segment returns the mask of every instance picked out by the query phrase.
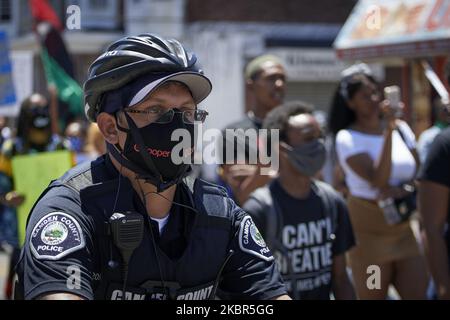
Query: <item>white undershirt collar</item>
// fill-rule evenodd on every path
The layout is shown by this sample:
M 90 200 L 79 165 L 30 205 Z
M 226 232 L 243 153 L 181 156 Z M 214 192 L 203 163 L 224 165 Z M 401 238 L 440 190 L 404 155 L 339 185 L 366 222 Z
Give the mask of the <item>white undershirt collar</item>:
M 158 223 L 159 230 L 159 234 L 161 235 L 163 231 L 163 230 L 167 223 L 170 216 L 170 212 L 163 218 L 156 218 L 150 217 L 151 219 L 152 220 Z

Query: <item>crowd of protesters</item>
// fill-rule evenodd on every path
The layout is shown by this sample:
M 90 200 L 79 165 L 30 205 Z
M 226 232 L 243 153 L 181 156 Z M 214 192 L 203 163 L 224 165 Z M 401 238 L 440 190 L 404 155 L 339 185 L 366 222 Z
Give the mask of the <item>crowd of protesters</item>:
M 393 105 L 383 97 L 383 89 L 366 64 L 356 64 L 344 70 L 330 105 L 326 128 L 320 127 L 312 105 L 299 101 L 283 103 L 286 86 L 286 72 L 281 61 L 274 56 L 264 55 L 248 63 L 245 74 L 252 103 L 243 120 L 229 125 L 225 129 L 279 129 L 279 137 L 275 149 L 279 158 L 279 170 L 275 174 L 262 176 L 259 171 L 260 163 L 250 163 L 248 153 L 254 148 L 268 147 L 265 143 L 252 146 L 243 138 L 232 141 L 224 139 L 223 145 L 244 143 L 246 147 L 245 161 L 233 165 L 221 164 L 218 170 L 218 180 L 235 200 L 252 216 L 269 246 L 275 255 L 291 296 L 296 299 L 390 299 L 394 298 L 409 299 L 448 298 L 450 289 L 449 272 L 450 243 L 446 225 L 450 217 L 449 193 L 450 177 L 449 141 L 448 137 L 449 105 L 438 98 L 433 105 L 436 122 L 418 138 L 403 118 L 403 104 Z M 332 163 L 333 179 L 325 184 L 323 169 L 325 162 Z M 370 286 L 369 278 L 375 265 L 379 281 Z M 422 234 L 413 231 L 412 220 Z
M 255 147 L 245 139 L 222 140 L 223 153 L 229 148 L 235 148 L 233 155 L 236 163 L 218 164 L 216 183 L 224 187 L 230 196 L 251 215 L 277 260 L 291 297 L 297 299 L 391 299 L 389 288 L 394 287 L 400 299 L 450 298 L 450 233 L 446 230 L 450 216 L 450 150 L 449 105 L 438 100 L 434 105 L 437 122 L 418 138 L 399 112 L 383 98 L 381 86 L 366 64 L 358 64 L 344 70 L 329 109 L 327 129 L 320 125 L 313 105 L 300 101 L 285 102 L 286 72 L 282 62 L 276 56 L 264 55 L 251 60 L 245 71 L 246 88 L 252 104 L 242 120 L 228 125 L 225 129 L 277 129 L 280 140 L 259 141 Z M 96 124 L 89 125 L 85 119 L 73 119 L 62 128 L 57 128 L 52 118 L 52 98 L 36 93 L 23 101 L 17 120 L 0 118 L 0 241 L 2 250 L 10 252 L 10 271 L 5 292 L 7 299 L 11 297 L 13 267 L 18 258 L 18 248 L 16 208 L 23 203 L 25 197 L 15 191 L 10 162 L 13 156 L 64 149 L 73 151 L 75 163 L 91 160 L 105 153 L 105 143 Z M 249 154 L 268 147 L 274 142 L 276 156 L 279 160 L 279 170 L 261 175 L 263 164 L 249 162 Z M 331 160 L 334 179 L 325 183 L 321 172 L 327 160 Z M 379 270 L 379 283 L 368 286 L 369 269 L 375 265 Z M 422 238 L 412 231 L 411 220 L 419 222 Z M 235 146 L 244 143 L 245 156 L 239 158 Z M 393 222 L 393 213 L 398 214 L 398 220 Z M 325 137 L 333 142 L 325 144 Z
M 16 208 L 24 202 L 25 195 L 18 193 L 14 187 L 12 164 L 12 158 L 17 155 L 25 155 L 43 152 L 50 152 L 58 150 L 69 150 L 73 152 L 73 164 L 94 159 L 105 152 L 106 146 L 96 124 L 87 125 L 86 119 L 75 119 L 68 122 L 63 135 L 57 134 L 60 130 L 56 127 L 51 115 L 52 105 L 52 90 L 49 90 L 49 97 L 36 93 L 32 94 L 21 103 L 19 113 L 16 119 L 9 119 L 10 125 L 8 127 L 8 119 L 2 118 L 0 164 L 0 251 L 9 253 L 9 270 L 3 295 L 7 298 L 11 298 L 13 289 L 14 267 L 18 260 L 20 251 Z

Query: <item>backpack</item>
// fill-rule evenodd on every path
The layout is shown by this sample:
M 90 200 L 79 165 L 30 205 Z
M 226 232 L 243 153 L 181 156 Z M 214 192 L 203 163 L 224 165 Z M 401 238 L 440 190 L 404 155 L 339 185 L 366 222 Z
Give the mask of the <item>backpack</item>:
M 250 197 L 254 199 L 263 206 L 265 214 L 265 220 L 266 228 L 264 237 L 269 246 L 275 248 L 278 244 L 281 235 L 281 231 L 283 224 L 283 220 L 280 207 L 277 200 L 272 196 L 271 185 L 267 185 L 254 191 Z M 332 224 L 332 235 L 334 235 L 337 227 L 337 214 L 338 214 L 336 206 L 333 204 L 333 200 L 336 196 L 336 191 L 330 186 L 322 181 L 314 180 L 310 186 L 314 190 L 321 200 L 326 217 L 330 217 Z
M 256 190 L 252 193 L 251 198 L 255 200 L 263 206 L 265 215 L 265 223 L 266 227 L 263 236 L 269 247 L 272 250 L 280 252 L 289 262 L 287 263 L 288 269 L 288 273 L 292 279 L 294 274 L 287 249 L 283 245 L 281 241 L 281 235 L 283 224 L 282 210 L 276 198 L 273 197 L 271 189 L 272 183 Z M 332 202 L 336 197 L 336 191 L 329 185 L 321 181 L 313 180 L 311 184 L 311 188 L 319 197 L 323 206 L 325 217 L 331 217 L 332 231 L 330 235 L 331 240 L 334 240 L 337 228 L 338 211 L 336 205 Z M 295 300 L 300 299 L 298 291 L 296 287 L 296 281 L 293 280 L 292 295 Z

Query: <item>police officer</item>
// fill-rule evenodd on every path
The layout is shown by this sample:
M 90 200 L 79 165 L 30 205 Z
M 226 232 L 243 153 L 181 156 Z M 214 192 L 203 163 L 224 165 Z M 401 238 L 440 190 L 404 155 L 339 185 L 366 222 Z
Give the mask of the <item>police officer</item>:
M 209 79 L 202 74 L 196 62 L 196 57 L 175 40 L 167 40 L 151 34 L 122 38 L 113 44 L 90 66 L 88 79 L 84 85 L 86 113 L 90 121 L 96 121 L 107 143 L 107 154 L 90 163 L 78 166 L 50 184 L 33 208 L 28 222 L 26 239 L 18 269 L 17 296 L 29 299 L 210 299 L 217 297 L 239 299 L 262 299 L 287 298 L 285 288 L 271 254 L 251 218 L 230 200 L 223 189 L 203 181 L 189 177 L 190 167 L 187 161 L 176 164 L 171 154 L 177 142 L 171 141 L 172 133 L 176 130 L 193 133 L 194 124 L 205 120 L 207 112 L 196 108 L 197 104 L 209 95 L 212 87 Z M 194 146 L 192 142 L 179 153 L 186 159 L 190 157 Z

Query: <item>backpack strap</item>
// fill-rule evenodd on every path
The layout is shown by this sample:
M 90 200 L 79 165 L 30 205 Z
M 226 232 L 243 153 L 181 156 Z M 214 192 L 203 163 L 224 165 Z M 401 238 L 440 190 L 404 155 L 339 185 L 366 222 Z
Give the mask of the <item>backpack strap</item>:
M 271 186 L 273 185 L 271 184 L 258 189 L 253 192 L 252 197 L 253 198 L 263 205 L 266 221 L 266 228 L 264 238 L 272 250 L 277 251 L 287 260 L 287 271 L 292 280 L 292 296 L 294 300 L 300 300 L 301 298 L 300 293 L 297 287 L 297 283 L 292 266 L 292 261 L 287 250 L 283 245 L 281 239 L 281 235 L 283 224 L 282 210 L 277 200 L 272 195 Z
M 410 150 L 409 146 L 408 145 L 408 141 L 407 143 L 406 137 L 404 133 L 402 128 L 400 126 L 396 126 L 396 129 L 400 136 L 403 141 L 408 149 Z
M 331 227 L 331 232 L 330 236 L 332 241 L 335 238 L 338 225 L 338 213 L 336 205 L 333 201 L 336 196 L 336 191 L 329 185 L 321 181 L 317 180 L 312 180 L 311 186 L 320 198 L 323 205 L 323 209 L 326 217 L 330 217 L 332 226 Z
M 410 148 L 410 147 L 407 140 L 404 132 L 401 126 L 397 126 L 396 129 L 404 143 L 407 148 L 413 157 L 414 158 L 413 148 Z M 418 175 L 417 174 L 417 169 L 416 172 L 414 176 Z M 405 184 L 412 185 L 414 184 L 408 183 Z M 413 179 L 410 180 L 414 180 L 414 177 Z
M 282 220 L 281 211 L 277 202 L 273 197 L 270 189 L 268 185 L 267 185 L 257 189 L 253 192 L 251 197 L 255 200 L 262 205 L 264 214 L 265 222 L 264 238 L 268 245 L 273 248 L 277 246 L 278 239 L 280 235 L 282 226 Z
M 408 141 L 404 132 L 404 128 L 403 130 L 401 126 L 396 126 L 396 130 L 399 134 L 403 142 L 412 155 L 413 155 L 413 148 L 410 148 Z

